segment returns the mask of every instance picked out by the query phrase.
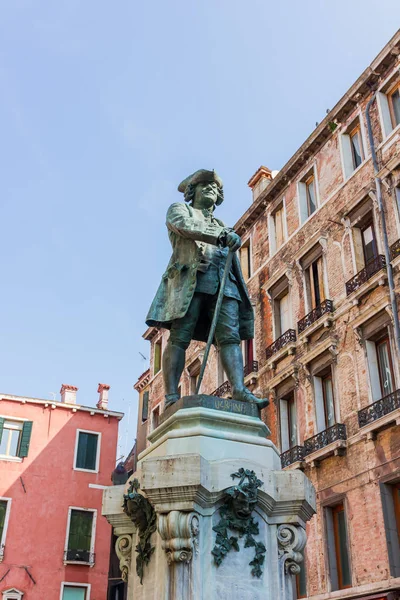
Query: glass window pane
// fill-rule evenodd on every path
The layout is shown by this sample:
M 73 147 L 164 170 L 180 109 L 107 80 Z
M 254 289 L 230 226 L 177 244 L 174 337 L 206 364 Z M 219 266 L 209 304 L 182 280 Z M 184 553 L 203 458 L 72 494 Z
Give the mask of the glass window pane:
M 5 455 L 7 452 L 9 438 L 10 430 L 4 428 L 0 444 L 0 454 Z
M 307 194 L 308 212 L 309 217 L 316 210 L 315 189 L 315 185 L 314 178 L 312 178 L 306 185 Z
M 289 432 L 289 437 L 290 447 L 293 447 L 297 445 L 297 421 L 296 406 L 295 401 L 293 398 L 290 400 L 288 400 Z
M 18 454 L 18 449 L 19 445 L 20 435 L 21 432 L 17 430 L 10 430 L 10 438 L 9 453 L 8 451 L 9 456 L 17 456 Z
M 323 380 L 325 411 L 327 427 L 332 427 L 335 423 L 335 418 L 334 403 L 333 392 L 332 381 L 331 377 L 328 377 Z
M 393 380 L 390 361 L 389 352 L 388 340 L 386 340 L 377 345 L 378 362 L 379 368 L 381 385 L 382 395 L 385 396 L 393 392 L 394 391 Z
M 76 467 L 81 468 L 92 470 L 96 469 L 97 446 L 98 440 L 98 435 L 84 432 L 79 432 L 78 450 L 77 454 Z
M 306 579 L 306 573 L 305 560 L 302 560 L 304 561 L 300 563 L 300 572 L 297 576 L 296 586 L 297 588 L 297 598 L 306 598 L 307 596 Z
M 351 136 L 351 145 L 353 161 L 353 166 L 355 170 L 362 162 L 361 142 L 359 130 Z
M 340 582 L 342 587 L 351 586 L 351 575 L 350 570 L 348 549 L 347 542 L 347 537 L 345 517 L 345 513 L 343 509 L 337 513 L 338 527 L 338 534 L 339 538 L 338 542 L 339 550 L 339 556 L 341 576 L 342 581 Z
M 85 600 L 86 596 L 86 588 L 78 587 L 72 587 L 68 586 L 63 588 L 63 600 Z
M 364 256 L 366 264 L 373 260 L 376 256 L 376 249 L 374 232 L 372 224 L 362 231 L 362 235 L 364 252 Z
M 395 125 L 396 125 L 400 124 L 400 88 L 396 88 L 398 89 L 391 95 L 391 99 L 395 121 Z

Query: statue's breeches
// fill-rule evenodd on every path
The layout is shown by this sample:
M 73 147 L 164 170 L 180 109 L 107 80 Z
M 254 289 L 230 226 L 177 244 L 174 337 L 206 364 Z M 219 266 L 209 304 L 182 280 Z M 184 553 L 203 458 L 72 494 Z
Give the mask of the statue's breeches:
M 212 320 L 217 300 L 217 294 L 213 295 L 196 292 L 186 313 L 183 318 L 174 320 L 171 327 L 170 342 L 174 345 L 187 349 L 192 339 L 196 327 L 203 314 L 207 315 L 210 321 Z M 239 302 L 235 299 L 224 296 L 215 332 L 215 336 L 218 346 L 230 344 L 240 344 L 241 339 L 239 332 Z

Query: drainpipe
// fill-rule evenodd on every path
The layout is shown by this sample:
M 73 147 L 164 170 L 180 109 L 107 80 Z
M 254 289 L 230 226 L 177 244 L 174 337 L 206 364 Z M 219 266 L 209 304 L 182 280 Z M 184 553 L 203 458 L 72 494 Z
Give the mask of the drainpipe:
M 381 180 L 378 175 L 379 171 L 370 117 L 370 109 L 376 97 L 377 92 L 374 92 L 366 108 L 366 119 L 371 152 L 375 176 L 375 182 L 378 208 L 381 219 L 385 255 L 391 306 L 393 316 L 396 347 L 397 357 L 400 362 L 400 326 L 394 282 L 388 239 L 385 214 L 383 208 L 382 201 Z

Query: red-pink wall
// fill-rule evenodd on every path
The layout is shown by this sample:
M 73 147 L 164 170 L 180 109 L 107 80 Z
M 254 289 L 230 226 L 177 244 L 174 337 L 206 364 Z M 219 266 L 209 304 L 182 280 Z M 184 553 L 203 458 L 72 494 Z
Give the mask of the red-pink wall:
M 0 397 L 0 416 L 21 417 L 34 422 L 28 456 L 19 463 L 0 460 L 0 496 L 12 498 L 11 508 L 3 561 L 0 565 L 0 580 L 7 573 L 0 583 L 0 592 L 14 587 L 25 593 L 24 600 L 59 600 L 62 581 L 92 584 L 90 600 L 106 600 L 111 528 L 101 513 L 102 490 L 89 488 L 89 484 L 111 485 L 110 477 L 115 465 L 118 428 L 118 419 L 79 410 L 75 412 L 57 403 L 55 409 L 38 404 L 7 400 Z M 69 506 L 97 509 L 97 519 L 94 550 L 97 558 L 93 567 L 78 565 L 63 565 L 63 557 Z M 73 469 L 74 453 L 77 428 L 101 433 L 99 473 L 80 472 Z M 32 582 L 24 568 L 26 566 L 37 583 Z

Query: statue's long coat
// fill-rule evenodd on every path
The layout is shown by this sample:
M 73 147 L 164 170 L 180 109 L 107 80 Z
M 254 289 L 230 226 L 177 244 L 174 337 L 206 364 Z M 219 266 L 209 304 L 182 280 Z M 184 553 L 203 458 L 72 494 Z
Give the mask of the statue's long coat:
M 190 206 L 182 203 L 173 203 L 168 210 L 166 222 L 173 251 L 172 255 L 146 319 L 146 325 L 170 329 L 172 321 L 182 318 L 186 314 L 195 291 L 198 267 L 203 255 L 202 242 L 217 245 L 218 238 L 225 228 L 224 224 L 214 217 L 204 230 L 204 221 L 199 219 L 196 213 Z M 240 263 L 235 253 L 233 259 L 232 268 L 242 301 L 239 305 L 239 331 L 241 339 L 252 339 L 254 335 L 254 314 L 240 267 Z M 207 341 L 210 325 L 210 321 L 207 314 L 201 314 L 192 339 L 203 341 Z

